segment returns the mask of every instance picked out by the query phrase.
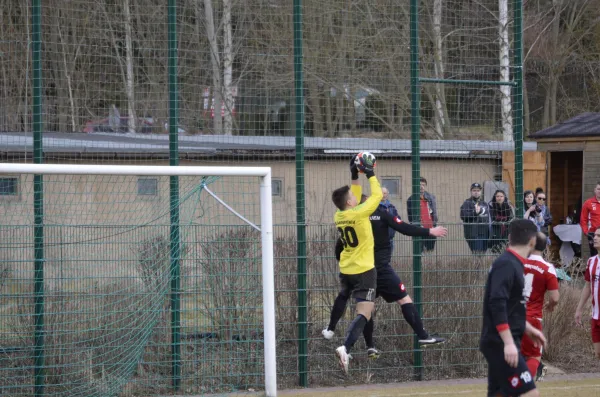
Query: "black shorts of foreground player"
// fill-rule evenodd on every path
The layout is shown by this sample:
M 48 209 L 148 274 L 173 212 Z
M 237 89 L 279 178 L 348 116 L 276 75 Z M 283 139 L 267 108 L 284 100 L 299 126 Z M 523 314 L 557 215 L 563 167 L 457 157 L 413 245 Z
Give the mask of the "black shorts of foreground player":
M 485 290 L 483 310 L 483 323 L 480 341 L 480 349 L 488 364 L 488 396 L 539 396 L 533 377 L 520 351 L 522 338 L 525 333 L 536 345 L 543 346 L 546 342 L 543 334 L 526 321 L 526 311 L 524 291 L 524 263 L 534 249 L 536 241 L 537 227 L 526 218 L 512 221 L 510 226 L 509 245 L 506 251 L 494 261 L 488 275 Z
M 406 236 L 425 236 L 443 237 L 447 235 L 447 229 L 442 227 L 424 228 L 402 222 L 399 217 L 391 215 L 378 208 L 369 218 L 372 226 L 375 245 L 375 265 L 377 272 L 377 282 L 376 297 L 381 296 L 387 303 L 398 302 L 401 306 L 403 316 L 412 328 L 419 339 L 419 343 L 424 346 L 437 344 L 445 342 L 443 338 L 432 336 L 424 329 L 422 320 L 403 283 L 390 264 L 392 248 L 389 239 L 388 230 L 391 228 Z M 345 310 L 351 293 L 342 282 L 342 288 L 334 302 L 331 312 L 329 325 L 321 332 L 326 339 L 333 339 L 335 329 Z M 369 357 L 374 359 L 379 357 L 380 353 L 375 346 L 373 336 L 375 319 L 371 318 L 364 328 L 363 334 L 367 348 L 367 353 Z M 343 242 L 339 238 L 336 244 L 336 257 L 339 261 L 343 246 Z M 352 194 L 361 195 L 360 185 L 352 187 Z M 361 202 L 366 201 L 366 196 L 362 195 Z

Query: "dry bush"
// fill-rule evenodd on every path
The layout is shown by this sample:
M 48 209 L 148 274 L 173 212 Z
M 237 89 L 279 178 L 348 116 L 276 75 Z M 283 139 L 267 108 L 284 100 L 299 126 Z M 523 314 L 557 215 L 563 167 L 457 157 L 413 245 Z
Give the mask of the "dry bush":
M 548 341 L 548 345 L 543 354 L 543 359 L 568 372 L 595 372 L 600 370 L 600 366 L 594 354 L 593 345 L 591 341 L 589 321 L 591 310 L 591 302 L 587 304 L 583 312 L 583 328 L 576 326 L 574 319 L 574 315 L 581 293 L 581 289 L 572 283 L 561 283 L 559 303 L 552 313 L 544 313 L 543 329 Z
M 158 247 L 165 247 L 158 240 L 140 242 L 140 279 L 119 280 L 111 283 L 105 280 L 84 292 L 78 292 L 47 288 L 44 294 L 44 341 L 46 394 L 51 395 L 92 396 L 115 395 L 130 381 L 140 362 L 155 326 L 165 314 L 165 300 L 169 285 L 169 267 L 164 252 L 158 252 Z M 34 314 L 34 296 L 31 292 L 15 298 L 15 304 L 7 310 L 9 338 L 0 341 L 0 366 L 11 370 L 1 371 L 0 387 L 12 388 L 16 395 L 27 392 L 33 380 L 35 318 Z M 145 249 L 152 245 L 155 249 Z

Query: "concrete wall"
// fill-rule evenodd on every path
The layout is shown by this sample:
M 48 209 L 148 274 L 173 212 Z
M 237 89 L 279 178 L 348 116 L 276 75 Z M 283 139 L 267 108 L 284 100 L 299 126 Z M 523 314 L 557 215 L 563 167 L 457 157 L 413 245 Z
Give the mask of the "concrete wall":
M 79 290 L 88 288 L 95 283 L 129 277 L 139 278 L 139 250 L 144 241 L 161 236 L 169 240 L 169 181 L 167 177 L 158 178 L 158 195 L 151 197 L 137 196 L 137 176 L 69 176 L 45 176 L 44 181 L 44 204 L 46 228 L 46 277 L 50 287 Z M 459 217 L 459 207 L 468 196 L 471 183 L 492 180 L 498 168 L 495 160 L 423 160 L 421 174 L 428 179 L 428 190 L 437 196 L 439 223 L 448 225 L 451 235 L 444 241 L 439 241 L 436 256 L 468 254 Z M 233 227 L 244 224 L 201 189 L 201 178 L 184 177 L 180 179 L 182 205 L 181 210 L 182 238 L 187 250 L 184 262 L 188 275 L 201 275 L 206 252 L 198 243 L 215 244 L 221 239 L 214 237 L 228 233 Z M 0 198 L 0 262 L 11 264 L 13 284 L 33 277 L 33 177 L 21 175 L 19 197 Z M 347 161 L 306 161 L 306 210 L 309 240 L 328 238 L 331 234 L 335 209 L 329 196 L 334 189 L 350 182 Z M 277 225 L 274 236 L 295 243 L 295 165 L 293 161 L 246 162 L 241 166 L 266 165 L 273 167 L 273 178 L 282 180 L 282 196 L 273 198 L 273 222 Z M 254 223 L 260 223 L 258 178 L 227 177 L 208 184 L 208 188 L 242 215 Z M 378 179 L 395 178 L 400 180 L 401 191 L 390 199 L 399 210 L 403 219 L 407 219 L 406 201 L 411 191 L 410 160 L 384 160 L 377 164 Z M 409 238 L 398 236 L 396 247 L 399 262 L 409 263 L 413 248 Z M 232 163 L 204 163 L 183 161 L 181 165 L 232 165 Z M 333 243 L 330 250 L 321 249 L 329 255 L 333 255 Z M 252 257 L 259 257 L 259 253 L 252 253 Z M 367 193 L 366 180 L 362 178 Z M 156 166 L 165 162 L 154 162 Z

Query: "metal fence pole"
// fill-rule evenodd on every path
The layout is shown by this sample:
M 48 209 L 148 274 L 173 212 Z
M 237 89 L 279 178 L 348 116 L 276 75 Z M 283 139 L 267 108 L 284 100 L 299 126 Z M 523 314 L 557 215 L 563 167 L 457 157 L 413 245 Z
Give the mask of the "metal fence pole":
M 173 377 L 172 384 L 174 390 L 179 390 L 181 379 L 180 330 L 181 326 L 180 313 L 180 240 L 179 217 L 179 176 L 170 176 L 170 260 L 171 282 L 171 295 L 172 373 Z M 178 138 L 179 122 L 177 59 L 178 55 L 177 18 L 177 0 L 168 0 L 168 45 L 169 103 L 169 158 L 171 166 L 179 166 Z
M 514 32 L 513 69 L 515 85 L 513 98 L 514 114 L 514 140 L 515 160 L 514 164 L 515 170 L 515 192 L 516 218 L 522 218 L 524 209 L 522 200 L 523 194 L 524 173 L 523 168 L 523 39 L 522 41 L 523 31 L 522 19 L 523 11 L 523 5 L 522 0 L 515 0 L 513 13 L 514 11 Z
M 296 171 L 296 199 L 297 243 L 297 270 L 298 308 L 298 358 L 299 386 L 308 387 L 308 365 L 307 361 L 308 349 L 307 329 L 308 325 L 307 312 L 307 296 L 306 291 L 307 285 L 306 262 L 306 228 L 304 174 L 304 102 L 303 59 L 303 43 L 302 39 L 303 31 L 302 0 L 293 0 L 294 57 L 295 108 L 295 128 L 296 136 L 295 149 Z
M 45 379 L 45 372 L 44 313 L 45 309 L 44 292 L 44 230 L 43 175 L 34 175 L 34 313 L 34 321 L 35 325 L 34 336 L 34 396 L 39 397 L 44 395 Z M 43 164 L 43 147 L 42 134 L 43 130 L 42 109 L 42 79 L 41 16 L 41 0 L 32 0 L 32 51 L 33 73 L 33 160 L 35 164 Z
M 419 36 L 418 32 L 419 26 L 418 16 L 419 6 L 419 0 L 411 0 L 410 5 L 410 70 L 411 98 L 411 143 L 412 193 L 413 197 L 418 198 L 420 194 L 420 92 L 419 69 Z M 413 276 L 414 304 L 419 314 L 422 314 L 421 302 L 422 298 L 421 289 L 422 285 L 421 274 L 422 269 L 421 252 L 422 242 L 420 237 L 413 237 Z M 415 335 L 414 340 L 414 372 L 416 380 L 422 380 L 423 372 L 422 353 L 418 341 L 419 337 Z M 420 223 L 420 210 L 418 206 L 413 206 L 412 214 L 417 223 Z

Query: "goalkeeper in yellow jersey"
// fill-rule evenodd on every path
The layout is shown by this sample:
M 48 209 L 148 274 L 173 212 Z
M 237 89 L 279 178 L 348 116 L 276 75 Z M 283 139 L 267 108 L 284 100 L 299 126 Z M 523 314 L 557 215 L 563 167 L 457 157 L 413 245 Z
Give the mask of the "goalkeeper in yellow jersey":
M 362 204 L 358 204 L 357 195 L 353 194 L 354 189 L 360 195 L 359 191 L 360 187 L 358 179 L 352 179 L 352 188 L 344 186 L 335 190 L 332 195 L 332 200 L 338 209 L 335 214 L 334 220 L 344 248 L 341 254 L 339 263 L 342 288 L 351 292 L 356 302 L 357 315 L 348 328 L 344 345 L 336 348 L 336 354 L 344 372 L 348 372 L 350 350 L 362 333 L 374 310 L 374 301 L 376 297 L 376 283 L 377 277 L 374 256 L 374 240 L 372 228 L 369 217 L 377 208 L 383 196 L 381 187 L 374 173 L 375 158 L 371 153 L 363 152 L 354 157 L 351 161 L 352 174 L 363 172 L 369 180 L 372 195 Z

